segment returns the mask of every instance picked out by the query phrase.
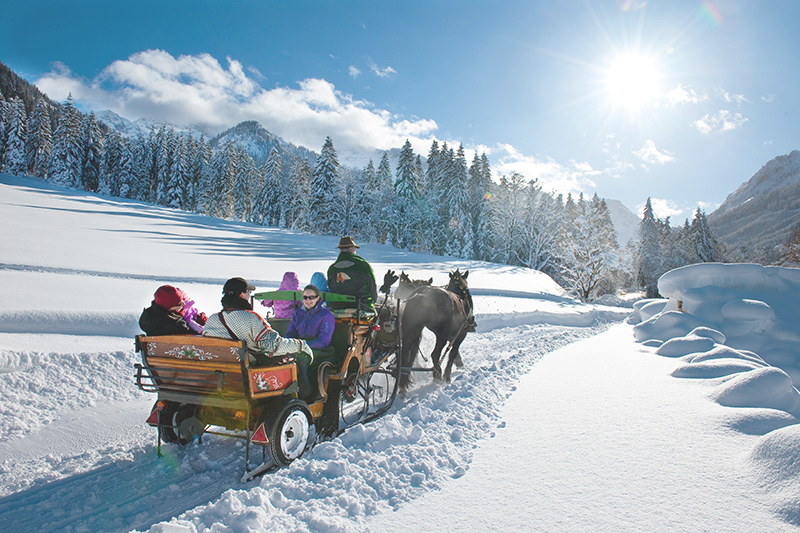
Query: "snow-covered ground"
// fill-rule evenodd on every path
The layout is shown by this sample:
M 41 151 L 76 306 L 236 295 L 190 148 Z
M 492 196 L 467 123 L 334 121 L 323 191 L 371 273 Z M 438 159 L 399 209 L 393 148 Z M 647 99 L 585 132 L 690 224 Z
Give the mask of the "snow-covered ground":
M 144 423 L 154 397 L 137 390 L 132 379 L 137 318 L 161 283 L 183 287 L 207 313 L 218 309 L 221 284 L 232 275 L 244 276 L 260 289 L 276 289 L 285 270 L 295 270 L 303 283 L 333 262 L 338 239 L 227 222 L 147 205 L 57 188 L 36 180 L 0 175 L 0 412 L 0 528 L 4 531 L 458 531 L 477 530 L 598 531 L 796 531 L 800 520 L 800 399 L 788 376 L 798 377 L 798 271 L 743 265 L 700 265 L 674 271 L 663 278 L 662 292 L 671 300 L 639 301 L 633 308 L 582 304 L 566 296 L 547 276 L 529 270 L 408 253 L 391 247 L 365 244 L 360 250 L 380 275 L 389 268 L 443 284 L 451 268 L 469 269 L 479 326 L 461 346 L 465 365 L 448 385 L 431 383 L 428 375 L 418 375 L 413 389 L 382 418 L 320 444 L 290 466 L 242 484 L 243 444 L 213 435 L 187 447 L 165 446 L 165 457 L 155 457 L 155 432 Z

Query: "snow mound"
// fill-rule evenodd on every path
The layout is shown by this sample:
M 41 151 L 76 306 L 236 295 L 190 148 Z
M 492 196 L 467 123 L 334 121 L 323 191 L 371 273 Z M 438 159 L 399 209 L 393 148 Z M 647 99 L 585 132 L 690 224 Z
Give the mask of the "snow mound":
M 776 511 L 789 523 L 800 525 L 800 497 L 795 490 L 800 477 L 800 396 L 794 385 L 800 382 L 800 317 L 796 304 L 800 299 L 800 269 L 743 264 L 700 264 L 683 267 L 664 274 L 659 281 L 659 290 L 667 299 L 661 300 L 659 313 L 651 315 L 646 311 L 658 309 L 654 302 L 646 302 L 635 308 L 627 322 L 634 323 L 634 337 L 643 344 L 657 347 L 656 354 L 669 357 L 680 357 L 681 364 L 670 373 L 674 377 L 716 380 L 716 386 L 708 397 L 720 405 L 735 408 L 724 415 L 723 425 L 749 435 L 762 435 L 749 457 L 754 471 L 768 492 L 776 493 Z
M 677 311 L 664 311 L 653 316 L 643 322 L 637 324 L 634 328 L 634 337 L 639 341 L 651 340 L 656 339 L 662 341 L 685 336 L 696 328 L 704 325 L 699 319 L 685 313 Z
M 711 361 L 707 361 L 684 365 L 677 368 L 672 372 L 673 377 L 690 378 L 704 378 L 708 379 L 729 376 L 732 374 L 753 370 L 761 366 L 754 362 L 737 359 L 716 359 Z
M 800 394 L 793 386 L 791 378 L 782 370 L 772 367 L 754 367 L 753 369 L 735 377 L 719 387 L 712 395 L 713 399 L 722 405 L 732 407 L 756 407 L 771 408 L 785 411 L 796 416 L 800 416 Z
M 800 294 L 800 269 L 744 264 L 726 264 L 708 263 L 685 266 L 666 273 L 659 279 L 659 291 L 669 299 L 657 300 L 662 310 L 651 316 L 648 309 L 657 309 L 655 301 L 645 302 L 630 315 L 629 322 L 639 319 L 634 329 L 635 338 L 641 342 L 657 340 L 661 342 L 683 337 L 697 327 L 712 328 L 722 337 L 696 332 L 698 336 L 707 336 L 716 342 L 747 353 L 755 354 L 768 364 L 779 367 L 792 378 L 794 383 L 800 383 L 800 351 L 796 350 L 800 342 L 800 314 L 796 310 Z M 685 340 L 675 345 L 664 346 L 660 354 L 676 356 Z
M 769 487 L 771 492 L 775 493 L 776 507 L 775 511 L 788 522 L 800 526 L 800 496 L 795 489 L 800 480 L 800 425 L 796 424 L 775 430 L 761 438 L 750 454 L 750 460 L 756 475 L 763 485 Z
M 712 349 L 716 344 L 714 340 L 706 337 L 702 337 L 692 333 L 690 333 L 684 337 L 674 338 L 663 343 L 655 352 L 659 355 L 670 357 L 680 357 L 695 352 L 706 352 Z

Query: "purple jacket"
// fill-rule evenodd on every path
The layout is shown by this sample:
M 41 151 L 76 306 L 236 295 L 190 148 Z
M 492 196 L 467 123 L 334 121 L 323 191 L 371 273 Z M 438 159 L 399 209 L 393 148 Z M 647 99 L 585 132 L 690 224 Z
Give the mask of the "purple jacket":
M 303 306 L 296 310 L 290 322 L 285 337 L 290 338 L 297 338 L 305 340 L 312 349 L 326 348 L 330 345 L 335 325 L 335 317 L 323 302 L 309 310 Z

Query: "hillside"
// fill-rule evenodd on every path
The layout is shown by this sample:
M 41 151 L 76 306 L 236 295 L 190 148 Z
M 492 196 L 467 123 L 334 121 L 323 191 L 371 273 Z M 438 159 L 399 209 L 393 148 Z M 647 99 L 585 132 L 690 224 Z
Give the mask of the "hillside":
M 215 149 L 230 142 L 236 147 L 244 149 L 258 165 L 266 161 L 273 148 L 277 148 L 284 162 L 287 162 L 290 158 L 305 159 L 313 166 L 317 157 L 316 153 L 305 148 L 296 146 L 275 135 L 267 130 L 256 121 L 245 121 L 223 132 L 211 139 L 210 143 Z
M 625 247 L 629 240 L 638 240 L 638 230 L 641 219 L 623 204 L 620 201 L 612 199 L 606 199 L 606 203 L 615 229 L 618 243 L 620 247 Z
M 788 242 L 791 231 L 800 223 L 800 151 L 796 150 L 788 154 L 776 157 L 767 163 L 747 181 L 727 197 L 720 207 L 708 216 L 708 220 L 715 234 L 729 247 L 751 249 L 766 249 Z

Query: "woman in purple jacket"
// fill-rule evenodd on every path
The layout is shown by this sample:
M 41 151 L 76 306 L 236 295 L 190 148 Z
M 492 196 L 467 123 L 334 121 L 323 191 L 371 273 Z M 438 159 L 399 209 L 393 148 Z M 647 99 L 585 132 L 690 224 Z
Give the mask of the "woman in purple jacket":
M 303 306 L 296 310 L 290 322 L 285 337 L 305 340 L 315 353 L 315 358 L 333 354 L 331 343 L 335 325 L 335 320 L 334 316 L 325 303 L 320 301 L 320 290 L 314 285 L 308 285 L 303 290 Z

